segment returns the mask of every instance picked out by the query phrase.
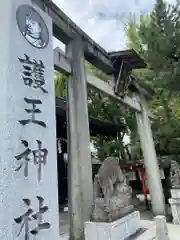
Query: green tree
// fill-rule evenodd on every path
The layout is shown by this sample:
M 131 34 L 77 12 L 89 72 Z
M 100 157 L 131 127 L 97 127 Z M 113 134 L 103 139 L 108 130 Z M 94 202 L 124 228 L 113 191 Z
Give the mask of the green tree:
M 135 116 L 131 113 L 129 109 L 125 108 L 122 104 L 104 95 L 103 93 L 88 86 L 88 102 L 89 116 L 102 120 L 109 122 L 112 124 L 121 125 L 123 126 L 123 132 L 117 132 L 116 138 L 111 137 L 103 135 L 103 136 L 99 135 L 92 139 L 92 141 L 95 146 L 97 150 L 97 154 L 100 160 L 104 160 L 105 156 L 115 154 L 120 155 L 122 159 L 126 161 L 131 160 L 131 155 L 129 151 L 128 145 L 123 141 L 125 135 L 130 135 L 132 129 L 136 127 L 136 122 L 134 122 Z M 55 72 L 55 88 L 56 96 L 61 97 L 66 97 L 66 77 L 62 74 Z M 86 68 L 92 72 L 95 75 L 105 81 L 108 81 L 109 79 L 107 75 L 98 70 L 93 66 L 86 62 Z
M 156 148 L 159 154 L 167 155 L 171 154 L 176 155 L 180 154 L 179 145 L 180 130 L 179 108 L 180 94 L 178 91 L 178 83 L 176 82 L 177 76 L 177 64 L 172 58 L 172 48 L 175 37 L 172 37 L 179 34 L 175 33 L 174 22 L 172 15 L 177 16 L 177 12 L 175 12 L 175 7 L 166 4 L 161 0 L 157 0 L 155 7 L 151 14 L 140 17 L 138 22 L 134 16 L 131 18 L 125 29 L 128 41 L 127 42 L 128 47 L 134 48 L 147 63 L 147 69 L 141 69 L 137 71 L 133 71 L 141 85 L 149 89 L 153 92 L 153 97 L 150 103 L 152 110 L 156 117 L 156 118 L 152 125 Z
M 179 9 L 180 5 L 180 1 L 178 0 L 175 5 L 171 5 L 166 3 L 162 0 L 157 0 L 154 8 L 150 15 L 146 17 L 141 17 L 139 26 L 138 30 L 141 40 L 141 45 L 143 49 L 146 49 L 144 56 L 148 64 L 149 68 L 153 70 L 155 74 L 153 79 L 155 86 L 168 89 L 168 90 L 179 91 L 180 89 L 179 77 L 180 73 L 180 47 L 179 43 L 180 35 L 180 13 Z
M 67 77 L 66 75 L 59 72 L 55 72 L 54 75 L 54 79 L 55 93 L 56 97 L 58 97 L 65 98 L 66 96 L 66 83 Z

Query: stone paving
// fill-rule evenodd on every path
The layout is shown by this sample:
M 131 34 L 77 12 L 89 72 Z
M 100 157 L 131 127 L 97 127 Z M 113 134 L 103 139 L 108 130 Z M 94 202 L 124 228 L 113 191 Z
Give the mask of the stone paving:
M 180 240 L 180 225 L 175 225 L 169 222 L 167 224 L 169 236 L 170 238 L 170 240 Z M 155 226 L 154 222 L 153 221 L 153 216 L 151 212 L 149 211 L 147 211 L 140 209 L 141 216 L 141 220 L 142 219 L 144 223 L 149 224 L 151 224 Z
M 68 220 L 68 212 L 60 212 L 60 236 L 61 236 L 60 240 L 68 240 L 68 233 L 69 229 Z M 180 240 L 180 225 L 176 225 L 169 223 L 167 224 L 168 228 L 168 229 L 170 240 Z M 141 219 L 142 219 L 144 224 L 147 225 L 155 225 L 153 221 L 153 216 L 151 212 L 150 211 L 146 211 L 143 205 L 141 206 L 140 207 Z
M 60 212 L 59 217 L 60 232 L 60 236 L 61 234 L 62 236 L 68 233 L 69 231 L 68 216 L 68 212 Z
M 168 223 L 168 228 L 169 236 L 171 240 L 179 240 L 180 238 L 180 226 L 179 225 L 169 224 Z
M 170 240 L 179 240 L 180 238 L 180 225 L 176 225 L 169 223 L 167 225 L 168 229 L 168 233 L 169 233 Z M 153 221 L 149 220 L 143 220 L 144 222 L 153 224 L 154 225 L 155 225 Z

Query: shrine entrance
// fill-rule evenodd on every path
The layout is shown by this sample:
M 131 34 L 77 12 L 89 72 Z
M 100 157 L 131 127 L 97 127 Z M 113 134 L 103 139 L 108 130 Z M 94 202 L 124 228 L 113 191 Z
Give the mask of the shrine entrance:
M 131 73 L 131 69 L 144 66 L 143 62 L 133 50 L 129 50 L 115 53 L 109 53 L 113 62 L 119 66 L 119 73 L 115 73 L 113 80 L 111 73 L 109 83 L 106 83 L 95 76 L 90 72 L 84 70 L 84 66 L 82 62 L 79 62 L 82 56 L 77 50 L 81 42 L 78 38 L 78 41 L 74 48 L 70 45 L 74 55 L 68 54 L 69 48 L 67 48 L 67 56 L 57 47 L 54 51 L 54 62 L 55 70 L 59 70 L 67 75 L 68 96 L 67 103 L 67 115 L 68 142 L 69 146 L 68 150 L 69 160 L 69 173 L 68 177 L 69 199 L 69 215 L 72 217 L 73 212 L 77 214 L 71 220 L 70 227 L 74 226 L 76 228 L 70 233 L 71 237 L 75 233 L 80 234 L 78 230 L 81 225 L 83 230 L 83 223 L 89 219 L 90 219 L 92 195 L 92 166 L 89 148 L 89 124 L 87 110 L 87 103 L 86 82 L 82 82 L 84 78 L 90 86 L 99 90 L 128 106 L 136 112 L 136 116 L 140 137 L 144 158 L 144 162 L 149 184 L 149 190 L 151 195 L 152 209 L 155 215 L 165 213 L 164 196 L 163 196 L 161 180 L 154 145 L 151 131 L 149 118 L 153 118 L 147 107 L 146 101 L 149 96 L 147 92 L 138 85 L 135 79 L 132 78 Z M 73 200 L 77 193 L 77 188 L 85 194 L 83 197 L 79 195 L 79 200 L 75 202 Z M 71 64 L 73 69 L 75 69 L 79 72 L 75 72 L 75 80 L 71 74 Z M 128 91 L 132 96 L 124 94 L 124 90 Z M 88 153 L 90 160 L 87 168 L 87 159 Z M 83 91 L 85 92 L 84 97 L 84 101 L 81 100 Z M 161 209 L 157 201 L 157 196 L 161 204 Z M 85 208 L 84 214 L 78 211 L 84 209 Z M 81 63 L 80 67 L 76 66 L 77 62 Z M 87 132 L 82 132 L 82 129 L 87 129 Z M 86 109 L 84 113 L 82 114 L 82 109 Z M 77 222 L 81 218 L 81 224 Z M 114 91 L 120 91 L 120 94 Z M 72 56 L 76 59 L 72 60 Z M 84 73 L 83 77 L 80 75 Z M 67 57 L 71 56 L 71 59 Z M 129 69 L 129 65 L 132 67 Z M 76 194 L 74 191 L 76 188 Z M 76 149 L 81 150 L 80 152 Z M 72 66 L 76 63 L 74 67 Z M 86 191 L 88 187 L 88 192 Z
M 42 1 L 33 1 L 45 11 L 50 12 L 53 21 L 54 31 L 54 36 L 66 45 L 66 50 L 64 54 L 58 47 L 54 51 L 54 64 L 55 70 L 66 74 L 67 78 L 67 119 L 68 141 L 68 177 L 69 205 L 70 237 L 73 239 L 79 239 L 83 236 L 84 222 L 89 220 L 91 215 L 92 199 L 92 166 L 89 145 L 89 126 L 87 104 L 87 84 L 94 88 L 103 92 L 109 96 L 126 105 L 136 112 L 136 116 L 144 159 L 144 162 L 148 180 L 152 204 L 152 208 L 154 215 L 165 214 L 165 208 L 164 199 L 158 164 L 152 136 L 151 128 L 149 119 L 153 117 L 147 106 L 147 101 L 149 94 L 142 88 L 138 84 L 131 74 L 133 69 L 146 67 L 146 65 L 133 50 L 120 51 L 108 53 L 97 44 L 70 20 L 54 3 L 50 2 L 47 4 Z M 108 83 L 103 81 L 92 74 L 92 73 L 85 70 L 85 59 L 96 67 L 109 75 L 109 79 Z
M 154 215 L 165 214 L 165 206 L 159 169 L 151 131 L 150 120 L 153 117 L 149 111 L 147 105 L 148 93 L 138 85 L 136 81 L 131 74 L 132 69 L 144 67 L 145 64 L 133 50 L 122 51 L 110 53 L 106 55 L 111 64 L 113 63 L 111 71 L 106 69 L 106 73 L 111 77 L 108 83 L 107 83 L 98 78 L 91 73 L 85 70 L 84 61 L 87 49 L 83 50 L 84 44 L 81 37 L 77 36 L 67 44 L 65 55 L 58 47 L 54 51 L 54 62 L 55 70 L 63 72 L 67 75 L 67 93 L 68 91 L 67 102 L 68 156 L 69 167 L 68 172 L 69 209 L 70 223 L 70 235 L 76 239 L 80 239 L 83 235 L 84 222 L 89 220 L 91 215 L 92 199 L 92 165 L 89 147 L 89 126 L 87 104 L 87 94 L 86 85 L 88 84 L 92 87 L 101 91 L 126 105 L 136 112 L 136 117 L 141 143 L 144 159 L 144 163 L 147 175 L 149 189 L 151 197 L 152 209 Z M 86 57 L 97 67 L 104 70 L 102 63 L 97 64 L 93 57 L 92 58 Z M 130 93 L 130 95 L 125 93 L 126 92 Z M 73 74 L 71 71 L 73 68 Z
M 27 239 L 33 235 L 42 234 L 40 238 L 58 240 L 59 236 L 57 189 L 57 165 L 55 121 L 55 103 L 53 85 L 53 64 L 55 70 L 67 75 L 67 102 L 66 111 L 67 115 L 68 169 L 68 198 L 70 233 L 70 239 L 77 240 L 83 239 L 84 233 L 84 222 L 89 221 L 91 216 L 93 191 L 92 172 L 92 164 L 89 143 L 90 131 L 87 104 L 87 84 L 126 105 L 136 112 L 136 116 L 150 192 L 153 215 L 165 215 L 165 207 L 159 169 L 151 131 L 150 120 L 153 116 L 148 109 L 147 104 L 148 93 L 139 86 L 131 74 L 132 69 L 145 67 L 145 64 L 133 50 L 114 52 L 108 53 L 86 34 L 61 11 L 51 0 L 1 0 L 0 17 L 4 20 L 0 22 L 4 33 L 0 40 L 1 51 L 0 60 L 0 65 L 4 72 L 1 77 L 2 84 L 0 92 L 1 111 L 0 126 L 0 143 L 1 149 L 0 161 L 1 165 L 0 174 L 0 202 L 1 206 L 0 225 L 4 229 L 0 233 L 0 239 L 7 239 L 12 240 L 22 235 L 20 239 Z M 109 82 L 104 82 L 85 69 L 85 59 L 109 76 Z M 63 42 L 66 46 L 65 55 L 58 47 L 53 51 L 52 40 L 53 36 Z

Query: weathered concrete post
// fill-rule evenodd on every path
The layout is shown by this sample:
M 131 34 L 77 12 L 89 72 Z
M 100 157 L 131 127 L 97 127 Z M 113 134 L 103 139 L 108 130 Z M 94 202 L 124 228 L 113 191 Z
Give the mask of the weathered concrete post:
M 90 151 L 89 130 L 88 114 L 87 101 L 87 87 L 85 71 L 84 58 L 83 45 L 81 39 L 77 37 L 72 41 L 71 41 L 67 47 L 67 55 L 71 61 L 72 69 L 72 75 L 69 79 L 67 84 L 68 94 L 68 128 L 69 156 L 69 200 L 70 222 L 70 239 L 83 239 L 84 235 L 84 222 L 90 220 L 91 213 L 92 207 L 92 196 L 93 192 L 92 177 L 92 168 Z
M 138 126 L 138 130 L 140 137 L 141 144 L 144 157 L 144 162 L 147 176 L 150 193 L 152 205 L 153 214 L 156 215 L 165 215 L 165 205 L 164 198 L 161 181 L 160 174 L 159 166 L 158 165 L 156 153 L 152 134 L 151 127 L 148 115 L 148 109 L 146 104 L 146 100 L 142 97 L 140 99 L 142 109 L 142 113 L 136 113 L 137 122 Z
M 170 240 L 168 233 L 168 230 L 166 221 L 166 217 L 164 216 L 156 216 L 154 219 L 156 227 L 156 236 L 157 240 Z

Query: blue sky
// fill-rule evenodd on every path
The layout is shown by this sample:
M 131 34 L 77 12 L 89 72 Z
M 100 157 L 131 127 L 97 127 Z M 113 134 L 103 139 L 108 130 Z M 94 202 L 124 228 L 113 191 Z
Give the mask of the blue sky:
M 90 36 L 98 43 L 108 51 L 116 50 L 120 50 L 126 47 L 125 41 L 124 30 L 124 24 L 132 13 L 135 13 L 137 17 L 142 13 L 147 13 L 151 11 L 153 7 L 155 0 L 53 0 L 61 9 L 63 11 L 80 27 Z M 175 0 L 167 0 L 167 2 L 171 3 L 175 2 Z M 54 41 L 54 46 L 58 45 L 58 41 Z

